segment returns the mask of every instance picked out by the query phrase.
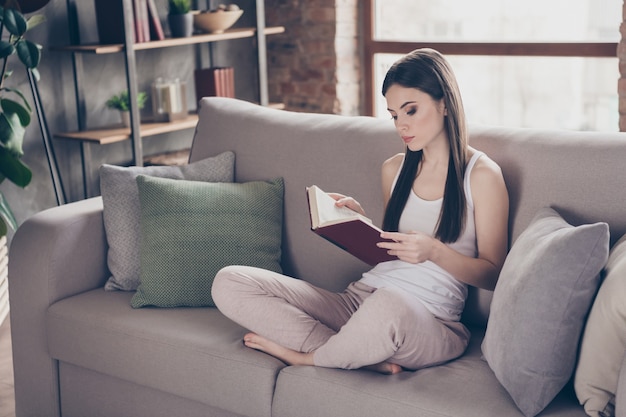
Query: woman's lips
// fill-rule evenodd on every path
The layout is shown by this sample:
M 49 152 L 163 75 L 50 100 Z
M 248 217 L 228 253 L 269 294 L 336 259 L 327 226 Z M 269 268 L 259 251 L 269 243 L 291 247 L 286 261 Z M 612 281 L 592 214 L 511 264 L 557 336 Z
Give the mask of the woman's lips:
M 414 137 L 412 136 L 402 136 L 402 140 L 407 144 L 412 141 Z

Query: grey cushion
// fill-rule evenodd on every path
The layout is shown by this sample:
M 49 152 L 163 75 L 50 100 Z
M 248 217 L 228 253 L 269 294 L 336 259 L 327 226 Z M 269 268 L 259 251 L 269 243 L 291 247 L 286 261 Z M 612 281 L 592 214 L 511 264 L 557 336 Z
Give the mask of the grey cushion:
M 234 264 L 252 266 L 280 272 L 284 185 L 282 179 L 249 182 L 241 184 L 210 183 L 149 177 L 141 175 L 137 177 L 141 207 L 141 234 L 140 267 L 141 282 L 131 302 L 134 308 L 147 306 L 168 307 L 186 306 L 191 307 L 214 306 L 211 289 L 215 274 L 223 267 Z
M 615 397 L 622 360 L 626 352 L 626 235 L 612 247 L 605 269 L 605 277 L 596 297 L 586 323 L 581 345 L 575 379 L 575 388 L 578 398 L 588 415 L 595 416 L 614 415 Z
M 534 416 L 547 406 L 568 381 L 574 369 L 578 343 L 585 318 L 597 289 L 599 281 L 599 273 L 607 261 L 609 249 L 609 231 L 607 223 L 598 223 L 574 227 L 565 222 L 557 212 L 549 207 L 539 211 L 529 226 L 517 239 L 507 257 L 494 292 L 486 334 L 482 347 L 484 356 L 497 378 L 509 393 L 522 412 L 527 416 Z
M 228 151 L 215 156 L 182 166 L 121 167 L 104 164 L 100 169 L 100 176 L 104 223 L 109 248 L 107 262 L 111 276 L 105 285 L 106 290 L 135 290 L 139 284 L 139 229 L 140 207 L 137 187 L 135 179 L 140 174 L 166 178 L 221 182 L 232 182 L 234 178 L 234 164 L 235 156 L 233 152 Z

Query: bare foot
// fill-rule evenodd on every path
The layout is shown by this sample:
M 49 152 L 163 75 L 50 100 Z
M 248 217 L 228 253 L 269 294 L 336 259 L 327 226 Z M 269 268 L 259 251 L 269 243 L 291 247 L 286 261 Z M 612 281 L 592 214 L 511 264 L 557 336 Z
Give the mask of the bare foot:
M 367 366 L 363 368 L 369 370 L 388 375 L 391 375 L 401 373 L 403 370 L 400 365 L 388 362 L 383 362 L 376 364 Z
M 255 333 L 249 333 L 244 336 L 244 343 L 247 347 L 261 351 L 271 355 L 281 360 L 289 365 L 313 365 L 313 353 L 303 353 L 289 349 L 278 344 Z
M 313 353 L 306 353 L 295 351 L 280 345 L 255 333 L 252 332 L 245 335 L 243 340 L 245 346 L 264 352 L 277 358 L 289 365 L 303 365 L 314 366 Z M 381 363 L 364 367 L 366 369 L 385 374 L 392 375 L 402 372 L 402 366 L 387 362 L 381 362 Z

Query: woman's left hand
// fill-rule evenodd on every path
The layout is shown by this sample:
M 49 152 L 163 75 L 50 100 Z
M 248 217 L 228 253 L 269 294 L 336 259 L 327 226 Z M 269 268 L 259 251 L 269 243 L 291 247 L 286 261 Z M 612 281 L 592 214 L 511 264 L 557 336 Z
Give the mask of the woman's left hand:
M 389 254 L 397 256 L 401 260 L 414 264 L 421 263 L 430 259 L 436 241 L 432 237 L 420 232 L 399 233 L 397 232 L 382 232 L 381 237 L 385 239 L 390 239 L 394 242 L 379 242 L 376 246 L 387 249 Z

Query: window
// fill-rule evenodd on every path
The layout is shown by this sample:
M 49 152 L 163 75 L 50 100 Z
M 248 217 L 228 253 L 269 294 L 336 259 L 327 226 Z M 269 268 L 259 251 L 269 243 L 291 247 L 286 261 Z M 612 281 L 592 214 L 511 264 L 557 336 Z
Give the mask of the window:
M 479 123 L 515 126 L 614 131 L 618 129 L 618 108 L 617 83 L 619 72 L 616 50 L 622 16 L 622 0 L 527 0 L 523 2 L 508 0 L 478 0 L 467 2 L 448 0 L 368 0 L 366 6 L 366 78 L 370 89 L 367 93 L 370 114 L 388 118 L 384 99 L 380 94 L 380 86 L 387 68 L 402 54 L 421 47 L 433 47 L 446 55 L 455 70 L 470 123 Z

